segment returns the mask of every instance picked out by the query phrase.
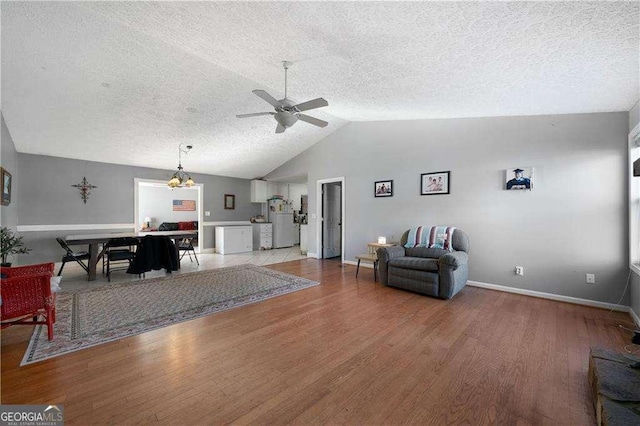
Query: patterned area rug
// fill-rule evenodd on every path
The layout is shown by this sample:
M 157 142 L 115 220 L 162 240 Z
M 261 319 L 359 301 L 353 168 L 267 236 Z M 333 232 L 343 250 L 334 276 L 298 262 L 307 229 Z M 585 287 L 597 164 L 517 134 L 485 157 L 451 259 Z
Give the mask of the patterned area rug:
M 56 305 L 56 323 L 54 327 L 54 341 L 48 342 L 46 327 L 36 326 L 21 366 L 75 351 L 232 308 L 256 302 L 317 285 L 317 282 L 254 265 L 247 264 L 211 270 L 106 286 L 72 293 L 58 293 Z

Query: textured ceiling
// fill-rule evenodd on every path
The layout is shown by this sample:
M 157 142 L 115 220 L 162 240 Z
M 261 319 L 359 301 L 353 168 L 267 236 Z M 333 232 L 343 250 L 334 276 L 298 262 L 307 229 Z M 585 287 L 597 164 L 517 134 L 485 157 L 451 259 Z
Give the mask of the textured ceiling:
M 182 162 L 188 171 L 248 178 L 261 177 L 350 121 L 551 114 L 630 110 L 639 95 L 639 2 L 467 2 L 155 2 L 1 2 L 2 82 L 1 109 L 19 152 L 41 154 L 167 169 L 176 167 L 178 143 L 194 144 L 194 149 Z M 324 130 L 301 122 L 279 135 L 274 134 L 276 123 L 271 117 L 236 119 L 234 115 L 271 110 L 269 105 L 250 92 L 262 88 L 280 99 L 283 94 L 282 59 L 295 61 L 289 73 L 289 96 L 299 102 L 322 96 L 330 102 L 328 107 L 308 113 L 331 123 Z

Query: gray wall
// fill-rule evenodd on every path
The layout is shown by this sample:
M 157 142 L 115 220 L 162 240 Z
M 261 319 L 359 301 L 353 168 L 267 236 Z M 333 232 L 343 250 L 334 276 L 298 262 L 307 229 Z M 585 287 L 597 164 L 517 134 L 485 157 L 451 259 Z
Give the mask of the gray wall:
M 640 312 L 640 276 L 634 272 L 630 272 L 630 305 L 634 312 L 635 312 L 637 316 Z M 640 323 L 636 325 L 640 328 Z
M 631 131 L 636 125 L 640 123 L 640 99 L 633 107 L 630 111 L 629 114 L 629 131 Z
M 18 201 L 18 194 L 16 190 L 16 183 L 18 180 L 18 170 L 17 153 L 11 136 L 5 122 L 4 118 L 0 113 L 0 147 L 1 145 L 0 162 L 1 166 L 7 170 L 12 176 L 12 198 L 9 206 L 0 206 L 0 218 L 1 226 L 15 230 L 17 225 Z
M 269 174 L 267 179 L 308 174 L 309 205 L 310 213 L 316 212 L 316 180 L 344 176 L 346 180 L 346 260 L 366 251 L 366 243 L 384 235 L 396 241 L 403 231 L 414 225 L 454 225 L 469 233 L 471 241 L 470 280 L 607 302 L 617 302 L 626 283 L 628 269 L 627 156 L 628 112 L 618 113 L 383 122 L 352 122 Z M 419 196 L 420 173 L 451 170 L 451 195 Z M 535 166 L 535 189 L 531 191 L 504 191 L 505 170 L 518 166 Z M 375 199 L 373 195 L 374 180 L 394 179 L 394 197 Z M 316 219 L 309 218 L 309 252 L 317 252 Z M 587 272 L 596 274 L 596 285 L 587 285 L 584 279 Z M 513 272 L 516 265 L 524 266 L 525 276 L 517 277 Z
M 134 224 L 134 178 L 168 180 L 173 171 L 118 165 L 38 155 L 18 154 L 18 184 L 17 188 L 21 201 L 18 207 L 18 225 Z M 204 217 L 205 221 L 248 221 L 250 217 L 260 213 L 260 205 L 250 203 L 250 180 L 197 174 L 193 174 L 194 181 L 204 184 L 204 209 L 211 212 L 211 217 Z M 20 262 L 29 263 L 45 261 L 59 261 L 62 253 L 54 238 L 58 236 L 92 233 L 102 230 L 98 227 L 89 231 L 65 231 L 23 232 L 26 243 L 35 250 Z M 71 186 L 80 182 L 83 177 L 98 188 L 92 190 L 88 202 L 83 204 L 78 189 Z M 213 248 L 213 227 L 204 227 L 203 248 Z M 236 210 L 224 210 L 224 193 L 236 194 Z M 131 231 L 132 229 L 109 229 L 108 232 Z
M 631 306 L 636 314 L 640 314 L 640 276 L 632 272 L 630 277 L 631 281 L 631 285 L 630 289 L 631 297 Z M 634 106 L 629 113 L 629 131 L 631 131 L 634 127 L 640 123 L 640 100 Z

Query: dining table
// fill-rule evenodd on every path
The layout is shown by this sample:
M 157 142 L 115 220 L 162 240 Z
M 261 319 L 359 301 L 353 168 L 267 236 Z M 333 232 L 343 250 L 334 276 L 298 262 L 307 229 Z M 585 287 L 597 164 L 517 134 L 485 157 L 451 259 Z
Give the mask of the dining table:
M 97 272 L 97 264 L 103 253 L 99 251 L 102 244 L 102 246 L 110 240 L 116 238 L 126 238 L 130 237 L 140 239 L 148 235 L 157 236 L 164 236 L 173 240 L 177 251 L 179 241 L 185 238 L 197 238 L 198 232 L 194 230 L 192 231 L 145 231 L 121 233 L 105 233 L 95 234 L 73 235 L 65 237 L 65 240 L 68 245 L 89 245 L 88 251 L 90 255 L 88 269 L 88 280 L 92 281 L 96 280 Z

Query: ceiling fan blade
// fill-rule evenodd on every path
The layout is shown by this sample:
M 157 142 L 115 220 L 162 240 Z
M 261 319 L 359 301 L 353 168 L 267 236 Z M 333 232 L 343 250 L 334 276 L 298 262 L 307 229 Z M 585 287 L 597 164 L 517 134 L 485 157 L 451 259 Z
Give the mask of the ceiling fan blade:
M 276 129 L 275 133 L 283 133 L 286 129 L 285 127 L 280 124 L 278 124 Z
M 312 100 L 298 104 L 293 107 L 294 108 L 298 111 L 304 111 L 322 107 L 328 106 L 328 102 L 323 98 L 317 98 Z
M 254 113 L 246 114 L 236 115 L 237 118 L 241 118 L 258 116 L 271 115 L 275 115 L 275 113 L 273 112 L 262 112 L 260 113 Z
M 279 107 L 278 101 L 272 96 L 265 91 L 263 90 L 257 89 L 252 91 L 253 93 L 261 98 L 270 104 L 275 107 Z
M 328 124 L 328 122 L 303 114 L 298 114 L 297 117 L 301 120 L 316 126 L 321 127 L 326 127 Z

